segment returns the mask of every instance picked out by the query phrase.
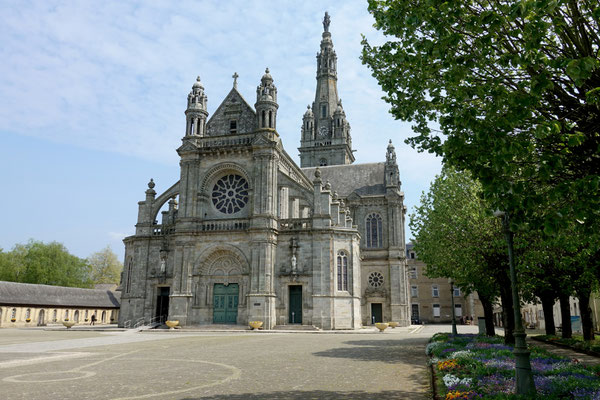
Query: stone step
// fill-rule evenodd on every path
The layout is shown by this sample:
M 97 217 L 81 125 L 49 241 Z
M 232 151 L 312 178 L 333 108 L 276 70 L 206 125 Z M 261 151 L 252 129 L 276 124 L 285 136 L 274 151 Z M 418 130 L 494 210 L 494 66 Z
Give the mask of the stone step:
M 290 325 L 277 325 L 272 329 L 277 330 L 287 330 L 312 331 L 316 331 L 320 330 L 320 329 L 312 325 L 306 325 L 292 324 Z

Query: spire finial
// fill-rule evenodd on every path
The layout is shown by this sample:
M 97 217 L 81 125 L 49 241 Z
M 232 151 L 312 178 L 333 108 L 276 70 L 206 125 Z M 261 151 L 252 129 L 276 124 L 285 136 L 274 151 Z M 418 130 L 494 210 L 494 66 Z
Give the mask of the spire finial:
M 234 79 L 233 83 L 233 87 L 236 88 L 237 88 L 237 79 L 239 76 L 236 71 L 235 73 L 234 71 L 234 75 L 233 73 L 232 78 Z
M 324 31 L 328 33 L 331 20 L 330 22 L 330 17 L 327 11 L 326 10 L 325 15 L 323 21 Z

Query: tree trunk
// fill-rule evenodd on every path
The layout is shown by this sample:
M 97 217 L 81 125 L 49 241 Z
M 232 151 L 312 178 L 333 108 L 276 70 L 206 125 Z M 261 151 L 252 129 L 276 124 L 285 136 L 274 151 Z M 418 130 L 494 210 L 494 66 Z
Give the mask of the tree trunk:
M 490 298 L 479 294 L 479 298 L 482 304 L 483 309 L 484 313 L 486 332 L 486 336 L 495 336 L 495 330 L 493 318 L 493 304 Z
M 540 297 L 542 304 L 543 311 L 545 324 L 545 331 L 546 335 L 556 335 L 556 330 L 554 321 L 553 308 L 555 300 L 555 296 L 551 292 L 545 291 L 547 292 L 540 293 Z
M 511 345 L 515 344 L 514 332 L 515 324 L 513 306 L 511 287 L 510 285 L 500 285 L 500 295 L 502 304 L 503 314 L 504 336 L 504 340 L 505 344 Z
M 584 340 L 587 341 L 594 340 L 594 330 L 592 316 L 592 312 L 590 306 L 590 292 L 589 288 L 584 288 L 577 291 L 579 302 L 581 318 L 581 322 Z
M 559 296 L 561 314 L 562 334 L 562 338 L 572 338 L 571 315 L 570 310 L 569 295 L 561 293 Z

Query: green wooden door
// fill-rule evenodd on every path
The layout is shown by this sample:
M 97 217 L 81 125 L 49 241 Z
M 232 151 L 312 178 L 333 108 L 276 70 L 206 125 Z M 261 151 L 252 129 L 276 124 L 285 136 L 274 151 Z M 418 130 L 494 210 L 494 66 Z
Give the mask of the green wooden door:
M 289 287 L 289 324 L 302 324 L 302 285 L 294 285 Z
M 382 309 L 382 304 L 380 303 L 372 303 L 371 306 L 372 321 L 373 325 L 374 323 L 383 322 Z
M 237 320 L 237 315 L 239 291 L 238 284 L 230 284 L 226 286 L 223 284 L 215 284 L 214 289 L 214 303 L 213 322 L 223 324 L 235 324 Z

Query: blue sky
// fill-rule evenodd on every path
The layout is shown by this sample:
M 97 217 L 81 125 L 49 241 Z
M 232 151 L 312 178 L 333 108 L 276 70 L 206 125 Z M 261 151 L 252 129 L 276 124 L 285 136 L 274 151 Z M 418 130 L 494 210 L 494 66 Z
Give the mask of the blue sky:
M 108 245 L 122 258 L 122 237 L 133 233 L 137 215 L 137 202 L 143 199 L 148 180 L 154 177 L 159 194 L 179 179 L 178 157 L 175 151 L 184 133 L 186 97 L 199 74 L 208 96 L 208 111 L 212 113 L 232 87 L 232 73 L 239 73 L 238 88 L 252 105 L 255 100 L 255 89 L 267 65 L 278 88 L 278 129 L 286 149 L 297 161 L 301 120 L 307 105 L 314 100 L 316 63 L 322 29 L 321 19 L 326 10 L 331 16 L 331 31 L 338 58 L 338 91 L 351 126 L 356 163 L 384 161 L 388 139 L 394 140 L 409 212 L 440 168 L 440 160 L 428 154 L 418 153 L 402 142 L 411 134 L 410 124 L 393 120 L 378 84 L 359 60 L 361 33 L 375 44 L 383 40 L 366 8 L 366 1 L 101 1 L 38 1 L 24 2 L 0 0 L 0 175 L 3 192 L 0 203 L 5 216 L 0 235 L 0 248 L 9 249 L 30 239 L 62 242 L 74 254 L 84 258 Z

